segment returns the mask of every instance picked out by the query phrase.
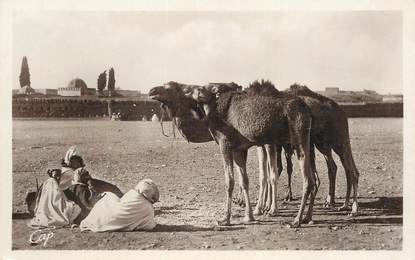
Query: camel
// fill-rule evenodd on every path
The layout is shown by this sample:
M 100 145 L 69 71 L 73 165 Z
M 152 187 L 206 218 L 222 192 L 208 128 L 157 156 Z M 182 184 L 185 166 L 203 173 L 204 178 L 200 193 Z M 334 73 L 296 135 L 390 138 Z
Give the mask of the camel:
M 214 138 L 208 127 L 200 121 L 204 114 L 209 113 L 206 106 L 201 108 L 198 107 L 196 102 L 190 98 L 195 89 L 201 88 L 201 86 L 183 84 L 175 82 L 169 82 L 162 86 L 153 88 L 150 92 L 154 99 L 161 102 L 161 107 L 172 117 L 173 123 L 173 127 L 176 123 L 178 130 L 184 138 L 189 142 L 197 143 L 214 141 Z M 266 199 L 265 192 L 272 189 L 265 189 L 264 186 L 266 184 L 265 173 L 267 173 L 268 161 L 263 161 L 268 158 L 266 149 L 267 145 L 257 147 L 257 152 L 259 163 L 259 175 L 261 180 L 263 180 L 254 212 L 254 216 L 266 213 L 271 216 L 276 216 L 276 207 L 271 211 L 272 202 L 271 198 Z M 232 90 L 241 91 L 242 87 L 232 82 L 233 83 L 210 83 L 202 88 L 217 95 Z M 239 195 L 232 201 L 241 206 L 246 203 Z M 264 205 L 268 205 L 267 210 L 264 210 Z M 274 153 L 269 148 L 268 153 Z M 271 197 L 271 192 L 267 194 Z M 243 194 L 241 189 L 240 194 Z
M 319 181 L 314 161 L 314 144 L 323 155 L 327 162 L 329 181 L 329 193 L 326 200 L 325 207 L 334 207 L 336 171 L 337 167 L 334 161 L 331 153 L 332 149 L 338 154 L 345 169 L 347 184 L 347 189 L 345 202 L 338 210 L 348 210 L 351 187 L 353 183 L 353 203 L 351 215 L 356 215 L 358 210 L 357 195 L 357 186 L 359 173 L 355 165 L 351 151 L 348 127 L 347 118 L 337 103 L 328 98 L 311 91 L 307 87 L 296 84 L 292 85 L 289 89 L 283 92 L 279 92 L 270 81 L 265 81 L 259 82 L 255 80 L 245 92 L 257 95 L 266 95 L 278 97 L 299 97 L 306 103 L 311 110 L 313 121 L 311 133 L 311 150 L 310 150 L 312 170 L 316 176 L 317 184 L 319 186 Z M 260 160 L 260 188 L 257 206 L 255 211 L 258 215 L 262 209 L 266 211 L 270 209 L 272 203 L 270 195 L 269 187 L 272 187 L 268 181 L 269 179 L 267 172 L 266 162 L 270 160 L 269 154 L 273 155 L 272 151 L 265 151 L 271 149 L 268 146 L 258 147 L 258 157 Z M 200 103 L 204 103 L 205 113 L 209 113 L 209 106 L 205 105 L 213 100 L 222 91 L 216 86 L 214 87 L 205 87 L 193 88 L 190 96 Z M 292 196 L 291 187 L 292 164 L 291 159 L 293 151 L 289 145 L 284 146 L 287 163 L 288 185 L 288 189 L 286 200 L 290 200 Z M 282 146 L 276 146 L 277 160 L 277 171 L 279 176 L 282 171 L 281 150 Z M 275 211 L 271 211 L 271 215 L 274 215 Z
M 163 87 L 159 87 L 164 94 L 164 104 L 162 101 L 162 106 L 169 109 L 173 113 L 181 115 L 173 118 L 179 123 L 178 127 L 185 139 L 191 142 L 203 142 L 214 141 L 206 126 L 197 120 L 203 116 L 201 112 L 196 112 L 198 109 L 195 103 L 185 98 L 183 93 L 188 96 L 192 96 L 193 92 L 196 88 L 201 88 L 201 91 L 207 90 L 212 92 L 216 95 L 229 90 L 230 86 L 234 86 L 234 90 L 240 90 L 241 87 L 233 83 L 214 83 L 204 87 L 181 84 L 174 82 L 169 82 Z M 351 155 L 339 154 L 340 157 L 343 157 L 342 162 L 348 163 L 350 170 L 351 169 L 359 175 L 353 161 L 351 154 L 348 130 L 347 119 L 339 106 L 333 101 L 325 97 L 313 92 L 306 87 L 295 84 L 283 93 L 292 95 L 313 97 L 324 102 L 328 102 L 334 124 L 332 124 L 337 126 L 331 131 L 337 143 L 347 148 L 343 150 Z M 259 166 L 260 187 L 257 205 L 254 211 L 254 215 L 258 215 L 266 212 L 272 216 L 276 213 L 270 210 L 272 202 L 270 198 L 271 194 L 270 189 L 270 182 L 266 186 L 268 173 L 268 159 L 265 145 L 257 148 L 260 168 Z M 337 168 L 331 155 L 331 149 L 325 156 L 329 171 L 329 193 L 326 200 L 325 207 L 334 207 L 335 178 Z M 292 152 L 284 146 L 287 163 L 288 183 L 288 191 L 285 200 L 290 200 L 291 196 L 291 182 L 292 164 L 291 160 Z M 280 93 L 275 91 L 275 87 L 267 88 L 265 83 L 262 87 L 256 90 L 259 94 Z M 279 175 L 282 171 L 281 152 L 281 148 L 277 148 L 277 170 Z M 338 210 L 348 210 L 349 195 L 346 195 L 345 203 Z M 357 201 L 353 207 L 351 215 L 357 214 Z M 350 181 L 352 178 L 347 177 L 348 194 L 350 194 Z M 311 106 L 313 115 L 320 113 L 316 109 Z M 244 200 L 237 198 L 238 205 Z M 330 138 L 324 138 L 320 140 L 330 140 Z M 168 107 L 165 103 L 169 105 L 174 107 Z M 349 171 L 345 171 L 347 176 Z M 358 189 L 354 187 L 354 192 Z M 356 193 L 353 197 L 356 198 Z
M 238 171 L 245 200 L 245 214 L 244 221 L 249 222 L 254 220 L 248 194 L 248 179 L 246 171 L 246 163 L 247 149 L 252 146 L 257 145 L 290 143 L 295 151 L 300 162 L 300 167 L 303 174 L 303 194 L 300 208 L 293 222 L 292 226 L 300 226 L 302 222 L 302 215 L 309 196 L 310 201 L 304 222 L 311 222 L 314 201 L 317 190 L 316 180 L 310 169 L 310 141 L 311 113 L 303 101 L 297 98 L 276 98 L 271 96 L 257 95 L 248 95 L 240 92 L 230 91 L 218 97 L 213 116 L 206 116 L 210 128 L 214 138 L 218 141 L 223 157 L 227 189 L 226 206 L 226 213 L 223 221 L 217 221 L 221 225 L 230 225 L 231 207 L 231 201 L 234 183 L 233 174 L 233 163 Z M 154 99 L 167 103 L 160 88 L 153 88 L 149 93 Z M 276 191 L 276 180 L 277 174 L 271 174 L 272 191 Z M 269 164 L 271 171 L 275 172 L 274 156 L 268 156 L 272 159 Z M 274 203 L 276 200 L 276 192 L 272 193 Z
M 353 185 L 353 203 L 350 215 L 358 215 L 358 203 L 357 199 L 358 181 L 360 175 L 353 158 L 350 141 L 347 117 L 345 113 L 337 103 L 331 99 L 312 91 L 304 85 L 294 84 L 283 93 L 301 98 L 311 109 L 313 119 L 316 124 L 325 123 L 321 130 L 312 131 L 312 142 L 325 158 L 328 170 L 329 184 L 329 193 L 326 199 L 325 207 L 334 207 L 335 203 L 335 188 L 337 168 L 332 156 L 332 150 L 338 155 L 346 174 L 347 189 L 344 203 L 338 210 L 350 210 L 349 204 L 351 189 Z M 320 102 L 315 102 L 317 100 Z
M 280 176 L 282 169 L 281 152 L 282 146 L 277 146 L 276 149 L 270 145 L 266 144 L 261 146 L 257 146 L 257 153 L 259 164 L 259 177 L 260 187 L 256 206 L 253 215 L 260 215 L 264 213 L 270 216 L 276 216 L 277 212 L 276 206 L 276 202 L 272 200 L 271 183 L 268 181 L 269 179 L 268 169 L 275 166 L 269 161 L 274 158 L 277 152 L 277 161 L 276 165 L 278 172 L 278 176 Z M 194 86 L 190 88 L 188 87 L 184 88 L 185 95 L 192 98 L 198 102 L 201 106 L 206 116 L 210 113 L 210 108 L 209 103 L 214 101 L 220 95 L 229 91 L 241 91 L 242 87 L 232 82 L 233 83 L 210 83 L 204 86 Z M 286 152 L 287 160 L 287 168 L 288 172 L 292 172 L 292 163 L 291 158 L 293 151 L 289 145 L 283 145 Z M 239 193 L 234 202 L 242 207 L 245 203 L 241 187 Z M 289 188 L 285 200 L 289 200 L 292 199 L 291 185 L 291 174 L 289 175 Z M 252 92 L 252 88 L 248 91 L 255 94 L 263 94 L 261 89 L 257 89 L 261 91 Z M 204 100 L 200 100 L 199 95 L 202 95 Z

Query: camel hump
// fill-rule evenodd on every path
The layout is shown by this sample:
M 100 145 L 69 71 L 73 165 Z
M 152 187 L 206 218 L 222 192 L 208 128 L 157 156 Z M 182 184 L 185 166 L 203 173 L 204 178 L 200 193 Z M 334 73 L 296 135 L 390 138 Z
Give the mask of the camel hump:
M 225 93 L 231 91 L 241 91 L 243 87 L 233 82 L 229 82 L 231 83 L 210 83 L 205 87 L 212 92 L 212 93 L 217 94 Z
M 250 95 L 256 95 L 275 96 L 281 96 L 281 92 L 277 90 L 275 86 L 271 81 L 262 79 L 261 81 L 256 80 L 250 84 L 248 88 L 244 89 L 246 90 L 244 91 Z

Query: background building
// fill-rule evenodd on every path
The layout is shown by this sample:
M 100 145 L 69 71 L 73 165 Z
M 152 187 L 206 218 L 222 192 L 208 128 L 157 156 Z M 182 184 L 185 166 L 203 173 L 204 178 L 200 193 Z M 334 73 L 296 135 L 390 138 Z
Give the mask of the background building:
M 339 95 L 340 93 L 340 89 L 336 87 L 328 87 L 326 88 L 325 89 L 325 95 L 331 96 L 334 95 Z
M 83 80 L 79 78 L 75 78 L 69 82 L 68 86 L 64 88 L 58 88 L 57 93 L 58 95 L 63 96 L 79 96 L 92 95 L 96 95 L 96 89 L 94 88 L 88 88 L 86 84 Z
M 43 89 L 38 89 L 34 90 L 37 92 L 35 93 L 41 93 L 39 94 L 54 96 L 58 95 L 58 90 L 56 89 L 50 89 L 47 88 Z
M 385 95 L 382 97 L 382 101 L 385 102 L 402 103 L 403 103 L 403 95 Z

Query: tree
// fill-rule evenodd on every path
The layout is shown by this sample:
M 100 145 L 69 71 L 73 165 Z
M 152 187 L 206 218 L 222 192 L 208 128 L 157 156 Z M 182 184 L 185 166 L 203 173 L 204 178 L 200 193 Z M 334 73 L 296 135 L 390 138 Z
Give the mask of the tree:
M 20 76 L 19 75 L 20 86 L 22 87 L 27 86 L 31 86 L 30 77 L 30 75 L 28 63 L 26 56 L 24 56 L 22 60 Z
M 107 75 L 105 70 L 104 72 L 100 73 L 98 78 L 97 80 L 97 84 L 98 96 L 103 96 L 103 90 L 105 89 L 107 81 Z
M 114 70 L 112 67 L 109 71 L 108 82 L 108 96 L 114 96 L 115 94 L 115 81 Z

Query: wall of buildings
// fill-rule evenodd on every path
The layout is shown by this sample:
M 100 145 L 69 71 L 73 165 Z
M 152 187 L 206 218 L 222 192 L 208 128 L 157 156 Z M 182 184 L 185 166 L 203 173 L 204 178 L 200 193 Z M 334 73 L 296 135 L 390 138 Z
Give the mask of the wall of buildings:
M 36 94 L 37 93 L 40 93 L 46 95 L 51 95 L 56 96 L 58 93 L 57 89 L 35 89 Z
M 385 95 L 384 97 L 383 95 L 382 101 L 385 102 L 391 102 L 402 103 L 403 101 L 403 95 Z
M 81 89 L 79 88 L 58 88 L 58 95 L 63 96 L 81 96 Z
M 112 113 L 121 113 L 124 120 L 140 120 L 144 117 L 150 118 L 155 113 L 160 114 L 160 108 L 159 103 L 155 102 L 137 101 L 118 101 L 96 100 L 68 99 L 45 99 L 40 98 L 32 99 L 15 97 L 12 101 L 12 113 L 13 117 L 96 117 L 107 117 L 110 109 Z
M 112 100 L 60 99 L 53 99 L 14 97 L 12 103 L 12 111 L 13 117 L 99 117 L 108 116 L 109 112 L 114 113 L 120 113 L 124 120 L 142 120 L 143 117 L 150 119 L 155 112 L 160 118 L 160 103 L 152 101 L 140 101 L 128 100 L 116 101 Z M 403 103 L 367 103 L 369 104 L 349 105 L 340 105 L 349 117 L 403 117 Z
M 342 109 L 345 111 L 348 117 L 403 117 L 403 103 L 366 103 L 368 104 L 350 105 L 341 105 Z
M 331 96 L 332 95 L 336 95 L 340 94 L 340 92 L 339 88 L 333 87 L 329 87 L 325 88 L 325 95 Z

